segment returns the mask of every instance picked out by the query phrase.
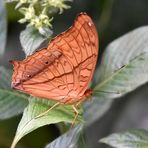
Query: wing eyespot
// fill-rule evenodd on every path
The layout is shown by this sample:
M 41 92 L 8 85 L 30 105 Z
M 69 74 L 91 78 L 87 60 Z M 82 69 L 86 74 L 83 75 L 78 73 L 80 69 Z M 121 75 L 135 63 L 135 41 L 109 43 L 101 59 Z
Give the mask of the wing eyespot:
M 25 74 L 24 77 L 24 79 L 28 79 L 32 77 L 30 74 Z
M 47 61 L 44 63 L 47 65 L 50 63 Z
M 26 76 L 27 78 L 31 78 L 32 76 L 28 74 Z

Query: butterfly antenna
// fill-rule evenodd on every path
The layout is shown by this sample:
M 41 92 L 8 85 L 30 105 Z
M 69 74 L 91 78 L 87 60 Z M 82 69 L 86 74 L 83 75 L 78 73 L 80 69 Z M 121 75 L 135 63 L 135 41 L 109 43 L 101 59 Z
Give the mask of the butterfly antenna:
M 112 93 L 117 94 L 121 94 L 121 92 L 117 91 L 103 91 L 99 90 L 99 91 L 93 93 L 95 94 L 96 93 L 97 95 L 97 92 L 107 93 L 112 94 L 110 93 L 114 94 Z
M 35 117 L 35 119 L 42 117 L 48 113 L 49 112 L 60 104 L 59 102 L 55 103 L 54 105 L 44 112 Z

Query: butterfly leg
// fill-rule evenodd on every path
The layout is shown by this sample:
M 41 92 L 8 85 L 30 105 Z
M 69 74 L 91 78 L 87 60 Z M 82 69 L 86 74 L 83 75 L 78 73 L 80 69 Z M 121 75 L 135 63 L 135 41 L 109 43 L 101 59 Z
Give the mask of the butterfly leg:
M 76 107 L 79 107 L 82 102 L 83 101 L 79 101 L 76 105 Z
M 45 115 L 54 108 L 60 104 L 59 102 L 55 103 L 54 105 L 44 112 L 35 117 L 35 119 L 42 117 Z
M 74 109 L 75 116 L 73 121 L 71 125 L 71 129 L 73 127 L 77 118 L 79 114 L 79 112 L 74 104 L 73 106 L 72 104 L 73 111 Z

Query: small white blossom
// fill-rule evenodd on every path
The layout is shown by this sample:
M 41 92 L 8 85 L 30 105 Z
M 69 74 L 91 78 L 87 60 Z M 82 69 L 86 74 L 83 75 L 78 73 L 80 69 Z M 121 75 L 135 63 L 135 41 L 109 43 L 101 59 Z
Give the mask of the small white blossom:
M 44 26 L 52 27 L 51 22 L 53 19 L 54 18 L 49 18 L 48 16 L 44 14 L 44 11 L 42 11 L 42 13 L 38 16 L 36 16 L 30 20 L 30 24 L 33 26 L 36 26 L 34 27 L 38 29 L 43 27 Z
M 70 8 L 71 7 L 64 3 L 67 1 L 73 1 L 71 0 L 42 0 L 44 1 L 43 4 L 45 6 L 51 6 L 59 9 L 60 10 L 59 13 L 61 14 L 65 8 L 66 9 Z
M 19 21 L 19 22 L 24 23 L 24 22 L 28 22 L 29 20 L 34 19 L 35 15 L 35 11 L 33 6 L 28 7 L 30 8 L 26 8 L 24 7 L 19 9 L 20 12 L 26 16 L 22 19 L 20 20 Z
M 8 0 L 6 1 L 13 2 L 13 1 L 17 2 L 16 9 L 18 9 L 24 16 L 24 18 L 20 19 L 19 22 L 22 23 L 28 23 L 28 26 L 32 26 L 38 30 L 43 35 L 47 36 L 47 34 L 51 34 L 51 29 L 50 29 L 52 26 L 51 22 L 53 19 L 54 18 L 50 17 L 50 10 L 57 9 L 59 10 L 59 13 L 62 13 L 64 9 L 67 9 L 71 7 L 64 3 L 68 1 L 73 1 L 71 0 Z M 23 5 L 26 4 L 28 5 Z
M 24 4 L 22 3 L 27 3 L 29 1 L 27 0 L 20 0 L 20 3 Z

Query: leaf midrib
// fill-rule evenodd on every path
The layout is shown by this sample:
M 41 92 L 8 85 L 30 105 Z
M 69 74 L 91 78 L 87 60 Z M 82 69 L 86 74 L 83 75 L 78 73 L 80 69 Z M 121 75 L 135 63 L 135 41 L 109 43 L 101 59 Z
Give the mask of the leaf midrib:
M 145 140 L 132 140 L 134 141 L 130 140 L 122 140 L 121 139 L 117 140 L 118 142 L 118 144 L 123 144 L 124 146 L 125 142 L 127 144 L 138 145 L 136 144 L 141 145 L 148 145 L 148 142 Z M 102 141 L 104 140 L 100 141 L 107 144 L 109 144 L 108 141 Z
M 148 54 L 148 52 L 144 52 L 142 53 L 129 61 L 129 63 L 125 65 L 122 65 L 125 67 L 122 67 L 117 70 L 115 70 L 117 71 L 112 74 L 111 75 L 111 76 L 106 79 L 94 88 L 94 93 L 95 93 L 103 86 L 107 83 L 114 77 L 122 71 L 122 70 L 127 68 L 131 63 L 139 58 L 145 54 Z

